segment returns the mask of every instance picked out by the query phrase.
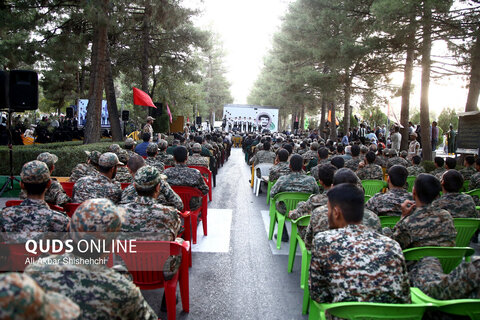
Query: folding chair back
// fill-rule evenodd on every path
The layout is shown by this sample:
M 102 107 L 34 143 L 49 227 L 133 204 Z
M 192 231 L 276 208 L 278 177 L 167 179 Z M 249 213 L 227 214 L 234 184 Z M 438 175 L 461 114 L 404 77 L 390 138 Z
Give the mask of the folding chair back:
M 73 188 L 75 183 L 73 182 L 60 182 L 61 185 L 64 190 L 69 197 L 72 198 L 73 194 Z
M 207 175 L 208 177 L 206 180 L 206 182 L 209 188 L 209 198 L 211 202 L 212 200 L 212 188 L 213 190 L 212 181 L 212 173 L 208 168 L 201 166 L 190 166 L 188 167 L 193 168 L 199 170 L 202 175 L 202 176 Z
M 407 179 L 408 188 L 408 192 L 412 192 L 415 180 L 416 180 L 416 176 L 408 176 Z
M 365 191 L 365 195 L 368 195 L 373 196 L 378 193 L 379 193 L 383 190 L 382 189 L 386 187 L 385 181 L 381 180 L 362 180 L 361 182 L 363 187 Z
M 401 218 L 400 216 L 379 216 L 380 221 L 381 225 L 382 228 L 386 227 L 393 228 L 396 224 Z
M 65 206 L 65 210 L 68 216 L 71 217 L 72 217 L 77 208 L 82 204 L 80 203 L 67 203 Z
M 429 256 L 437 257 L 442 265 L 443 271 L 448 274 L 458 266 L 462 261 L 464 257 L 468 258 L 474 254 L 475 250 L 471 248 L 467 247 L 440 247 L 429 246 L 423 247 L 411 248 L 403 250 L 405 260 L 410 261 L 418 261 L 424 257 Z
M 454 218 L 454 224 L 457 231 L 456 242 L 456 247 L 468 247 L 473 236 L 480 226 L 480 219 L 472 218 Z

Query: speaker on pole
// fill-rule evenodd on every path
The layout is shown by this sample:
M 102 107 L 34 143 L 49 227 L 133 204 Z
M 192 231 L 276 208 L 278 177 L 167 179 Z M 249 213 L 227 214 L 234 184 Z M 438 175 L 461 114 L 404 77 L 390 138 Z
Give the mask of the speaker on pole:
M 74 108 L 72 107 L 67 107 L 66 110 L 66 118 L 68 118 L 73 119 L 74 115 Z
M 9 106 L 11 111 L 20 112 L 28 110 L 34 110 L 38 109 L 38 76 L 36 72 L 23 70 L 12 70 L 9 74 L 8 94 L 9 96 Z
M 297 121 L 295 122 L 294 123 L 294 128 L 295 130 L 299 129 L 299 122 Z
M 9 107 L 8 98 L 8 73 L 4 71 L 0 71 L 0 109 L 6 109 Z
M 198 116 L 197 118 L 196 116 L 196 123 L 197 125 L 201 125 L 202 123 L 202 117 Z
M 129 121 L 129 110 L 123 110 L 122 113 L 122 121 L 126 122 Z
M 155 102 L 154 105 L 158 108 L 151 108 L 151 115 L 155 118 L 162 116 L 163 112 L 163 103 L 159 102 Z

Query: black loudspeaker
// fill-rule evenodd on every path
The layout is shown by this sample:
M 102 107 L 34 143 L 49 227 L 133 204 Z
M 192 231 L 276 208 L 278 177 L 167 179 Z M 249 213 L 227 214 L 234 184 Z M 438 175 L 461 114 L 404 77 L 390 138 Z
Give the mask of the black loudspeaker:
M 295 122 L 294 123 L 294 127 L 295 131 L 297 129 L 299 129 L 299 122 L 297 121 Z
M 4 71 L 0 71 L 0 109 L 7 109 L 9 105 L 8 102 L 8 73 Z
M 74 108 L 72 107 L 67 107 L 66 110 L 66 118 L 68 118 L 73 119 L 74 115 Z
M 129 120 L 129 111 L 127 110 L 123 110 L 122 113 L 122 121 L 126 122 L 127 121 Z
M 151 112 L 152 113 L 151 116 L 153 116 L 155 118 L 162 116 L 163 112 L 163 103 L 159 102 L 155 102 L 154 105 L 158 108 L 150 108 L 152 109 Z
M 198 116 L 197 118 L 196 116 L 196 123 L 197 125 L 201 125 L 202 123 L 202 117 Z
M 8 92 L 9 96 L 9 106 L 12 111 L 18 112 L 22 112 L 28 110 L 34 110 L 38 109 L 38 77 L 37 73 L 33 71 L 17 70 L 11 70 L 9 76 L 9 88 Z

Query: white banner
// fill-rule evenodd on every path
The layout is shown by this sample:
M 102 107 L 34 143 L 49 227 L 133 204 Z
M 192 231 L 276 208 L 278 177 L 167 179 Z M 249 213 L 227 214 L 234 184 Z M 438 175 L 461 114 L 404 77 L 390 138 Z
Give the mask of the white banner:
M 266 129 L 272 132 L 278 132 L 278 116 L 279 110 L 276 108 L 266 107 L 251 105 L 241 105 L 229 104 L 224 106 L 222 119 L 226 120 L 226 126 L 225 130 L 230 131 L 235 130 L 245 132 L 260 132 Z

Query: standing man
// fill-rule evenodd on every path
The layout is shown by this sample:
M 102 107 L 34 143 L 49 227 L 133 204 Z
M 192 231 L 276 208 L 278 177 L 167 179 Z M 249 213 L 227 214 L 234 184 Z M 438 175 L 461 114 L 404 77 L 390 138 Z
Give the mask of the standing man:
M 431 131 L 431 141 L 432 151 L 435 151 L 437 147 L 438 140 L 439 134 L 439 130 L 437 126 L 437 122 L 435 121 L 433 121 L 430 129 Z
M 150 135 L 150 143 L 153 139 L 153 129 L 152 125 L 155 118 L 148 116 L 146 120 L 147 122 L 143 129 L 143 133 L 149 133 Z
M 399 132 L 399 127 L 395 125 L 394 132 L 391 136 L 392 145 L 392 149 L 396 150 L 398 152 L 400 151 L 400 147 L 402 138 L 401 134 Z

